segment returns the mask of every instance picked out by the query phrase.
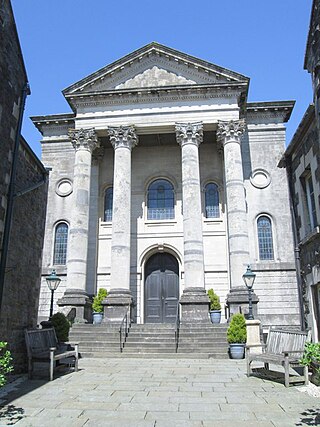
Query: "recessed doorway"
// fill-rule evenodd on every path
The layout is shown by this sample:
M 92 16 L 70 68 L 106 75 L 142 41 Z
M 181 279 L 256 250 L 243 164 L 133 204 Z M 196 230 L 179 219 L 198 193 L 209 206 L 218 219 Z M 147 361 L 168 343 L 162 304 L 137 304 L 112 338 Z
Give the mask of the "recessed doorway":
M 145 266 L 145 323 L 174 323 L 176 320 L 177 312 L 177 308 L 179 300 L 179 268 L 178 263 L 175 257 L 168 253 L 157 253 L 150 257 Z

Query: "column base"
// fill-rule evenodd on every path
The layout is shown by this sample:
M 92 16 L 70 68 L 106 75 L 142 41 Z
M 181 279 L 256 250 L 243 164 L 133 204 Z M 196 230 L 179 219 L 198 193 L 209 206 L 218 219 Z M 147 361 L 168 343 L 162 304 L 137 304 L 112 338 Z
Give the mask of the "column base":
M 249 312 L 248 299 L 249 301 L 249 293 L 248 289 L 243 286 L 239 287 L 235 287 L 231 289 L 227 296 L 227 304 L 229 312 L 229 317 L 239 312 L 243 314 L 247 317 Z M 252 298 L 253 316 L 256 317 L 258 313 L 257 308 L 257 303 L 260 301 L 256 294 L 252 291 Z
M 104 314 L 103 323 L 120 324 L 127 312 L 129 307 L 132 305 L 133 299 L 131 293 L 131 291 L 127 289 L 118 288 L 110 290 L 106 299 L 102 303 L 104 307 Z
M 57 301 L 58 306 L 63 308 L 63 312 L 70 321 L 74 323 L 87 323 L 92 321 L 92 310 L 91 308 L 92 304 L 89 297 L 85 291 L 78 289 L 66 289 L 66 290 L 62 298 Z
M 204 288 L 200 287 L 190 287 L 185 289 L 180 299 L 181 311 L 181 322 L 188 323 L 194 322 L 199 323 L 209 323 L 209 298 Z

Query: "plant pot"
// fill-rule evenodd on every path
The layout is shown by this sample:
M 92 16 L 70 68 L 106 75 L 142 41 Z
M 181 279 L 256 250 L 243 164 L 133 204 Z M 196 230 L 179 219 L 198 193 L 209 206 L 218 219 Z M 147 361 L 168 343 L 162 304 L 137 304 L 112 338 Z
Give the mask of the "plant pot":
M 235 343 L 233 344 L 229 344 L 229 351 L 231 359 L 243 359 L 244 357 L 245 344 L 239 343 Z
M 312 373 L 311 378 L 311 382 L 316 385 L 319 386 L 320 386 L 320 363 L 315 361 L 312 361 L 310 367 L 310 369 Z
M 102 322 L 103 317 L 103 313 L 93 312 L 93 324 L 96 325 L 101 324 Z
M 211 322 L 214 324 L 219 324 L 221 321 L 221 310 L 210 310 L 210 314 Z

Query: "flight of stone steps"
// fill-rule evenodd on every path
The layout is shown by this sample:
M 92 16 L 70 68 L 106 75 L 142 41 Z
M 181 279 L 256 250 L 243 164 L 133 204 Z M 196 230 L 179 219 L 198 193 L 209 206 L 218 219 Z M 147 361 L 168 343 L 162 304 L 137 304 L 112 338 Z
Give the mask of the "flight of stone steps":
M 74 324 L 70 332 L 69 340 L 79 342 L 79 350 L 82 357 L 141 357 L 146 356 L 152 358 L 228 358 L 228 345 L 226 339 L 227 324 L 214 325 L 210 323 L 200 324 L 195 324 L 181 323 L 179 333 L 178 352 L 176 352 L 175 329 L 174 325 L 170 324 L 132 324 L 122 353 L 120 353 L 119 332 L 117 327 L 108 325 Z

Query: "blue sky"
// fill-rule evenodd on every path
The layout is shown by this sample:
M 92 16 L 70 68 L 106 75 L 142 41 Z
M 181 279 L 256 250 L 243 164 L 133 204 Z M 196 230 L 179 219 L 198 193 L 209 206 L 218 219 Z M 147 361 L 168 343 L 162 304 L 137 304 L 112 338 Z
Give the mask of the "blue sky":
M 288 126 L 287 138 L 289 142 L 307 107 L 312 100 L 311 77 L 303 68 L 304 57 L 312 0 L 197 0 L 160 0 L 21 0 L 12 0 L 17 26 L 32 93 L 27 99 L 23 128 L 23 134 L 35 152 L 40 155 L 40 144 L 41 136 L 30 120 L 29 116 L 71 112 L 61 92 L 64 88 L 113 61 L 150 42 L 155 41 L 250 77 L 249 101 L 296 100 L 296 105 Z

